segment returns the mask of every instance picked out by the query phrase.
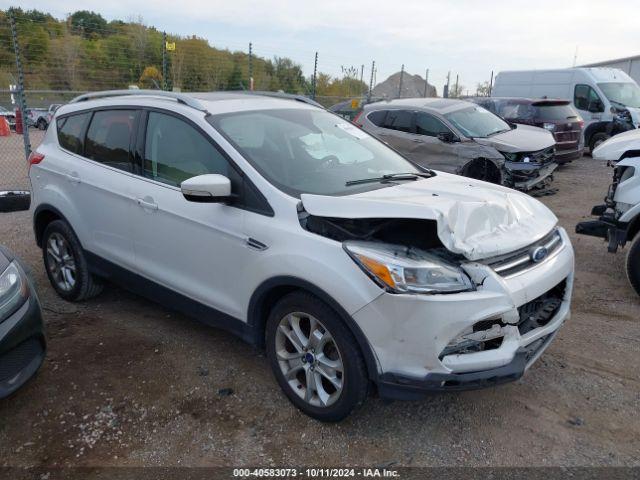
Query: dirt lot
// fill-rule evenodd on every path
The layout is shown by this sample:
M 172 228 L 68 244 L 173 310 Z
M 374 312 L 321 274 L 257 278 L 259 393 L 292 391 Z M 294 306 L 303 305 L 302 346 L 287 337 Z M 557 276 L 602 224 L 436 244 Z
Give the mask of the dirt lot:
M 364 408 L 339 425 L 322 425 L 306 417 L 290 406 L 274 380 L 263 355 L 229 334 L 208 328 L 115 287 L 108 287 L 100 297 L 82 304 L 70 304 L 58 299 L 46 280 L 39 250 L 34 244 L 29 213 L 4 214 L 0 219 L 0 241 L 18 253 L 32 266 L 42 300 L 49 339 L 49 354 L 38 376 L 14 397 L 0 401 L 0 466 L 79 466 L 366 465 L 422 466 L 426 465 L 517 466 L 640 465 L 640 357 L 639 300 L 628 285 L 623 270 L 623 254 L 609 255 L 602 241 L 573 235 L 574 226 L 602 197 L 610 179 L 610 170 L 588 156 L 560 170 L 555 181 L 560 193 L 541 199 L 555 211 L 562 225 L 571 233 L 577 255 L 573 315 L 550 348 L 519 382 L 484 391 L 436 395 L 423 401 L 386 403 L 372 397 Z

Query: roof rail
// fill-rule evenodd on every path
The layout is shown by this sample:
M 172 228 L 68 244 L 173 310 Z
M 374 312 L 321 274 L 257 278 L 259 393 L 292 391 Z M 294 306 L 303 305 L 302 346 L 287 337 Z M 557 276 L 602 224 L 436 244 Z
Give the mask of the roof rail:
M 258 91 L 242 91 L 241 93 L 263 96 L 294 100 L 312 105 L 323 109 L 326 108 L 314 100 L 303 95 L 297 94 L 290 94 L 282 92 Z
M 158 90 L 132 89 L 126 90 L 111 90 L 87 93 L 76 97 L 68 103 L 76 103 L 90 100 L 115 97 L 124 96 L 146 96 L 163 97 L 176 100 L 178 102 L 201 111 L 206 111 L 206 108 L 195 98 L 181 93 Z

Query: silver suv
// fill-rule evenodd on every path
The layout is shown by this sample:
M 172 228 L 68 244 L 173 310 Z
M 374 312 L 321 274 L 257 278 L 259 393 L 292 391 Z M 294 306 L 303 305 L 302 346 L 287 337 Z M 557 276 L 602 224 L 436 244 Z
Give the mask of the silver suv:
M 365 401 L 372 385 L 386 398 L 416 398 L 428 392 L 489 386 L 519 378 L 549 344 L 569 314 L 573 277 L 573 249 L 552 211 L 531 197 L 496 185 L 421 169 L 349 122 L 303 100 L 231 93 L 176 94 L 124 90 L 83 96 L 57 110 L 44 140 L 30 158 L 35 233 L 52 286 L 63 299 L 76 302 L 97 295 L 107 279 L 202 321 L 231 331 L 252 344 L 264 347 L 278 383 L 291 401 L 309 416 L 326 421 L 340 420 Z

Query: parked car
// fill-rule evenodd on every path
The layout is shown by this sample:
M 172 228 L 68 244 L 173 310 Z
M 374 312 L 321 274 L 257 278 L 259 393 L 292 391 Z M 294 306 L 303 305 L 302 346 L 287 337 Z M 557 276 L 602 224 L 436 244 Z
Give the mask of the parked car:
M 612 68 L 568 68 L 564 69 L 498 72 L 492 92 L 492 96 L 499 97 L 552 98 L 569 100 L 578 111 L 586 124 L 583 131 L 584 143 L 592 151 L 602 142 L 614 135 L 640 127 L 640 88 L 634 80 L 621 70 Z
M 584 149 L 582 131 L 584 122 L 568 100 L 538 99 L 495 97 L 471 97 L 466 100 L 476 103 L 509 122 L 534 126 L 547 129 L 553 135 L 556 142 L 556 152 L 555 159 L 557 163 L 564 164 L 581 157 Z
M 0 106 L 0 116 L 4 117 L 7 121 L 8 124 L 10 128 L 11 129 L 15 130 L 15 124 L 16 122 L 15 117 L 15 113 L 4 108 L 4 107 Z
M 190 94 L 150 91 L 85 94 L 59 109 L 44 139 L 30 159 L 36 241 L 43 250 L 45 268 L 55 291 L 67 301 L 81 301 L 99 293 L 105 278 L 203 321 L 226 329 L 263 348 L 279 384 L 292 403 L 310 416 L 325 421 L 339 421 L 364 402 L 372 383 L 383 398 L 420 398 L 428 392 L 484 387 L 515 380 L 541 355 L 569 314 L 573 277 L 573 250 L 568 237 L 548 208 L 527 195 L 495 185 L 419 168 L 350 122 L 304 101 L 228 92 Z
M 627 276 L 634 290 L 640 295 L 640 130 L 635 130 L 618 135 L 606 141 L 596 148 L 593 153 L 594 159 L 606 161 L 614 167 L 613 180 L 604 199 L 604 204 L 593 207 L 591 215 L 598 216 L 598 220 L 593 220 L 581 222 L 576 226 L 576 233 L 600 237 L 606 240 L 608 244 L 608 251 L 612 253 L 617 252 L 618 248 L 630 243 L 627 253 L 625 265 Z
M 62 104 L 51 104 L 48 109 L 44 109 L 32 108 L 27 110 L 27 122 L 29 126 L 33 126 L 41 130 L 46 130 L 55 112 Z
M 401 152 L 410 160 L 422 166 L 503 185 L 525 191 L 549 187 L 557 164 L 555 160 L 555 140 L 547 130 L 529 126 L 510 124 L 480 106 L 462 100 L 433 98 L 414 98 L 378 102 L 364 106 L 363 113 L 355 119 L 355 123 Z
M 0 244 L 0 399 L 10 395 L 23 385 L 37 372 L 45 357 L 46 344 L 40 305 L 33 281 L 28 274 L 25 265 L 10 251 Z

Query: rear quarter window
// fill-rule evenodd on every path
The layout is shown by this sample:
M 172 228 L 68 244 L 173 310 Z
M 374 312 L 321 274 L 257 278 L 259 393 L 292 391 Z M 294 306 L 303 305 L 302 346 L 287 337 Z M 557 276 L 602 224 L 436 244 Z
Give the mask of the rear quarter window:
M 372 123 L 377 126 L 382 127 L 384 123 L 387 112 L 386 110 L 380 110 L 378 111 L 374 111 L 370 113 L 367 115 L 367 119 Z
M 70 115 L 57 120 L 57 128 L 58 140 L 61 147 L 71 152 L 78 154 L 82 154 L 83 150 L 84 133 L 91 114 L 88 112 L 78 114 Z

